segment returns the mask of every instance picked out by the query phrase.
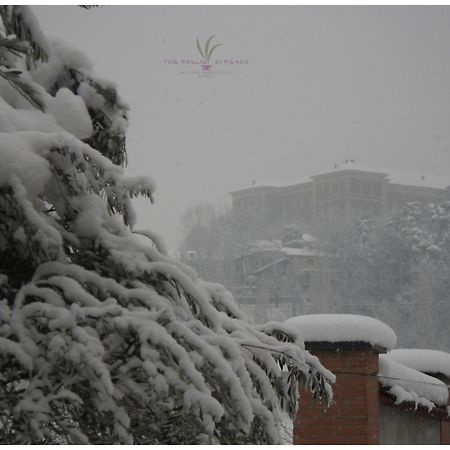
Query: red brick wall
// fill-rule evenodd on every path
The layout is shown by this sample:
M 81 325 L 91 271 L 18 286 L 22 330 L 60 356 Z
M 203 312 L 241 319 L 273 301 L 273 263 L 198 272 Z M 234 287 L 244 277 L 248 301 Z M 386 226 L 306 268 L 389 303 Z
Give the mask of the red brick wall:
M 309 392 L 300 390 L 299 409 L 298 414 L 294 423 L 294 444 L 378 444 L 379 430 L 379 399 L 378 380 L 376 376 L 367 376 L 367 374 L 376 375 L 378 371 L 378 352 L 366 346 L 357 346 L 349 350 L 311 351 L 314 355 L 318 356 L 322 364 L 336 374 L 336 383 L 332 385 L 334 394 L 332 406 L 324 410 L 324 405 L 314 400 Z M 350 371 L 352 374 L 343 374 Z
M 440 431 L 441 445 L 450 445 L 450 422 L 446 421 L 441 421 L 441 429 Z

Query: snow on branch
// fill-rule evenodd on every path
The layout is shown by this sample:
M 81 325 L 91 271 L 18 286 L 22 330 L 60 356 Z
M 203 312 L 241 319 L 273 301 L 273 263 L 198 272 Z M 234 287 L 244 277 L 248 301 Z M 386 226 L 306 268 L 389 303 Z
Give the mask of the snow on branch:
M 223 287 L 199 280 L 194 271 L 169 257 L 160 239 L 152 233 L 144 233 L 155 245 L 144 244 L 132 230 L 136 219 L 130 200 L 139 194 L 152 199 L 155 188 L 149 177 L 129 178 L 126 172 L 125 134 L 128 110 L 112 84 L 96 77 L 83 57 L 59 43 L 44 41 L 30 10 L 24 7 L 1 7 L 5 31 L 0 40 L 3 68 L 17 70 L 43 102 L 39 110 L 7 82 L 0 82 L 0 262 L 0 440 L 4 443 L 38 444 L 173 443 L 281 443 L 280 424 L 285 418 L 284 411 L 295 414 L 298 383 L 304 383 L 324 401 L 330 401 L 333 375 L 305 350 L 300 336 L 280 324 L 258 329 L 247 322 L 231 295 Z M 19 46 L 22 41 L 33 48 L 34 65 L 27 65 Z M 12 46 L 5 42 L 11 39 L 19 40 Z

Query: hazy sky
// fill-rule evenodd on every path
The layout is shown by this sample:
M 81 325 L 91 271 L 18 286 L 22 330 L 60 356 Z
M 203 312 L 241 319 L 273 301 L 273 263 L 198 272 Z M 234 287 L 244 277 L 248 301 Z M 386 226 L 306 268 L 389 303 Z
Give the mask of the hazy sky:
M 131 107 L 128 141 L 129 167 L 134 171 L 150 175 L 157 184 L 156 203 L 136 202 L 140 226 L 158 231 L 173 249 L 180 236 L 180 216 L 188 206 L 206 201 L 221 205 L 230 201 L 229 191 L 250 185 L 252 180 L 267 179 L 286 181 L 322 171 L 347 158 L 352 158 L 361 164 L 450 174 L 450 7 L 328 7 L 324 6 L 188 7 L 177 6 L 105 7 L 86 10 L 71 6 L 33 7 L 44 31 L 72 43 L 92 59 L 96 72 L 116 83 L 122 96 Z M 182 59 L 197 59 L 196 38 L 204 45 L 210 35 L 216 35 L 212 43 L 221 43 L 210 60 L 223 60 L 211 69 L 214 76 L 204 77 L 188 73 L 199 66 L 181 64 Z M 225 66 L 225 59 L 248 60 L 248 64 Z M 176 59 L 180 64 L 166 64 L 166 59 Z

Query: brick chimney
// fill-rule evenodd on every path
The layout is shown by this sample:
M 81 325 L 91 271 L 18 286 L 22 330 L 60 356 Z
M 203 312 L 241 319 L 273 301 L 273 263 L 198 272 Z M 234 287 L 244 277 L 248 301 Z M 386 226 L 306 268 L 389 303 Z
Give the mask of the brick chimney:
M 305 390 L 300 390 L 299 403 L 299 408 L 294 425 L 294 444 L 318 445 L 323 444 L 333 445 L 340 444 L 379 444 L 379 391 L 377 375 L 378 371 L 378 358 L 380 353 L 385 353 L 385 348 L 364 342 L 306 342 L 305 346 L 311 353 L 319 358 L 321 363 L 336 375 L 336 382 L 332 386 L 334 395 L 332 406 L 325 409 L 324 405 L 314 400 L 309 392 Z
M 450 445 L 450 422 L 448 421 L 441 421 L 440 427 L 440 441 L 441 445 Z

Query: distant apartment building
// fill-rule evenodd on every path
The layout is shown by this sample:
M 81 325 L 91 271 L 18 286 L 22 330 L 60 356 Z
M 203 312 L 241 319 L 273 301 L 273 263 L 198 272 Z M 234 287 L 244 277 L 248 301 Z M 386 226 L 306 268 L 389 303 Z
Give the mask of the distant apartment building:
M 260 239 L 273 239 L 278 238 L 284 227 L 293 224 L 303 225 L 308 229 L 327 220 L 348 219 L 367 213 L 381 215 L 394 208 L 404 206 L 409 202 L 439 202 L 450 200 L 450 178 L 427 173 L 379 169 L 361 166 L 351 161 L 335 167 L 331 170 L 314 175 L 308 178 L 285 184 L 267 183 L 259 183 L 247 188 L 231 192 L 233 210 L 236 226 L 241 228 L 242 233 L 253 229 Z

